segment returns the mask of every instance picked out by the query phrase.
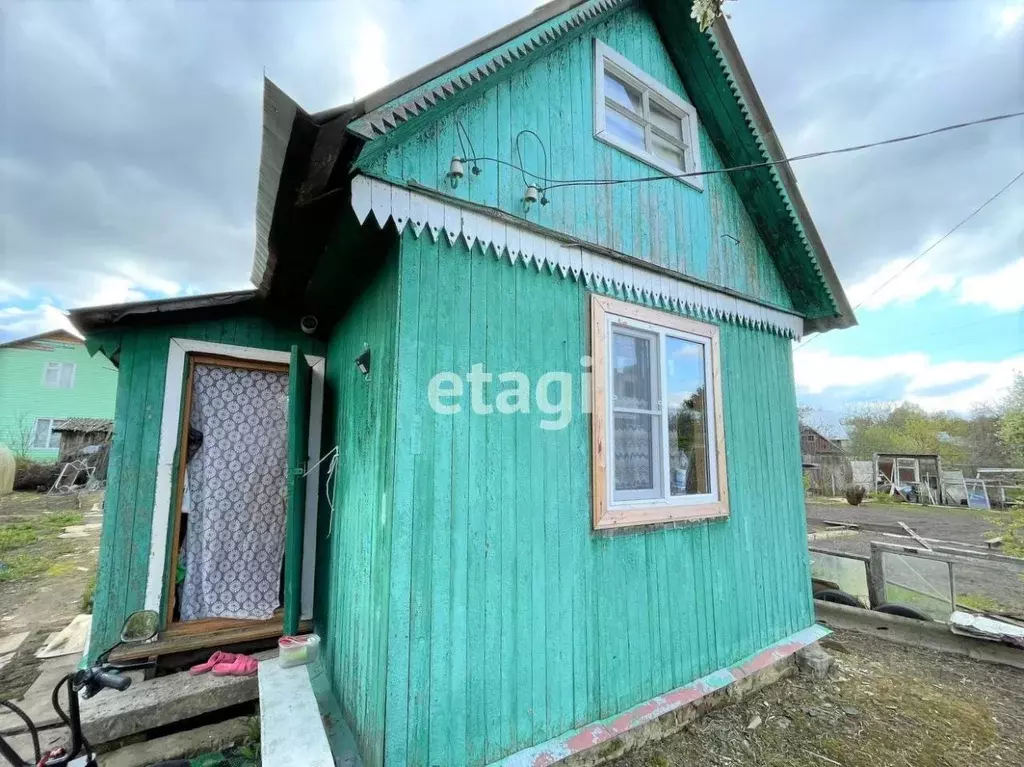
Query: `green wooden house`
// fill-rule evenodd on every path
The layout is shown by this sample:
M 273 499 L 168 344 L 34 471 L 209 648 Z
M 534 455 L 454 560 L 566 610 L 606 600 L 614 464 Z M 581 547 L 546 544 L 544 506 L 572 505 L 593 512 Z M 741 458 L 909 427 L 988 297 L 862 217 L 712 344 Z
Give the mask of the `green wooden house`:
M 62 436 L 55 428 L 70 419 L 95 419 L 106 422 L 113 418 L 117 379 L 117 370 L 104 358 L 91 356 L 80 338 L 64 330 L 57 330 L 0 343 L 0 443 L 16 454 L 44 463 L 58 460 Z
M 787 165 L 770 163 L 784 156 L 724 21 L 704 35 L 675 0 L 559 0 L 353 104 L 311 115 L 266 82 L 252 291 L 78 311 L 73 316 L 90 346 L 120 365 L 115 439 L 91 648 L 111 644 L 125 614 L 145 606 L 161 611 L 166 624 L 156 649 L 210 646 L 316 628 L 327 676 L 366 764 L 548 764 L 732 682 L 818 638 L 810 592 L 791 345 L 802 334 L 850 326 L 856 321 Z M 265 451 L 249 456 L 243 443 L 254 431 Z

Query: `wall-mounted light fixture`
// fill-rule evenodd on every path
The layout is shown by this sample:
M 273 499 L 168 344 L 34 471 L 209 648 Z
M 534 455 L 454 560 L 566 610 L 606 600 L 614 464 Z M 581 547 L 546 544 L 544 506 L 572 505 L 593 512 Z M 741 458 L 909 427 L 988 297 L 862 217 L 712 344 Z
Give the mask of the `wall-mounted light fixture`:
M 523 202 L 524 212 L 529 212 L 533 204 L 537 202 L 539 198 L 539 189 L 534 185 L 529 183 L 524 194 Z
M 458 155 L 452 157 L 449 172 L 447 175 L 451 188 L 453 189 L 457 188 L 459 182 L 464 176 L 464 168 L 462 160 Z
M 371 351 L 368 346 L 355 360 L 355 363 L 360 372 L 365 376 L 369 375 L 371 367 Z

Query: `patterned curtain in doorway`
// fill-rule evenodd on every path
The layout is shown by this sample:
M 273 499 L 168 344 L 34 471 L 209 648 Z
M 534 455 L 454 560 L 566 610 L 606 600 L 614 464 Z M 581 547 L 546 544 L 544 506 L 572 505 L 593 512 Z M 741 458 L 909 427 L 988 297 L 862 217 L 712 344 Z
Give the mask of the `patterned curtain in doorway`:
M 181 621 L 210 618 L 270 619 L 278 606 L 286 511 L 288 373 L 198 363 L 194 368 L 190 425 L 193 434 L 202 434 L 201 445 L 187 464 L 187 494 L 182 511 L 188 518 L 182 555 L 186 574 L 181 588 L 180 615 Z

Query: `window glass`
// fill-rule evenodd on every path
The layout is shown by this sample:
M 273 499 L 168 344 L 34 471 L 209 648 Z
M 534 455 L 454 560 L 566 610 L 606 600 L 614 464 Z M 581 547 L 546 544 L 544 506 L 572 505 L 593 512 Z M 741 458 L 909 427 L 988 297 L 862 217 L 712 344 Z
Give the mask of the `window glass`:
M 41 418 L 36 420 L 33 433 L 31 447 L 38 449 L 46 449 L 52 447 L 56 447 L 59 442 L 59 435 L 52 432 L 53 419 L 45 418 Z
M 615 137 L 641 150 L 645 148 L 645 141 L 644 130 L 641 126 L 610 108 L 606 108 L 606 131 Z
M 680 117 L 663 108 L 652 100 L 650 104 L 650 119 L 652 124 L 664 132 L 668 135 L 681 141 L 683 140 L 682 125 L 682 121 Z
M 659 430 L 657 426 L 658 418 L 649 414 L 626 413 L 615 412 L 614 417 L 614 457 L 615 491 L 652 491 L 656 489 L 657 457 L 656 440 Z
M 708 494 L 710 490 L 706 385 L 705 348 L 702 344 L 666 336 L 666 387 L 668 422 L 669 487 L 671 495 Z
M 628 408 L 651 410 L 653 406 L 652 349 L 655 338 L 616 332 L 613 335 L 613 380 L 614 404 L 615 409 Z
M 59 385 L 60 388 L 71 388 L 75 369 L 74 363 L 64 363 L 60 366 Z
M 51 362 L 46 365 L 44 381 L 47 386 L 56 387 L 59 385 L 61 369 L 60 363 L 53 363 Z
M 682 170 L 685 168 L 684 157 L 682 150 L 678 147 L 663 139 L 655 133 L 652 137 L 652 145 L 655 155 L 666 161 L 673 166 Z
M 605 70 L 604 79 L 604 90 L 606 98 L 613 100 L 638 115 L 642 115 L 642 97 L 640 93 Z

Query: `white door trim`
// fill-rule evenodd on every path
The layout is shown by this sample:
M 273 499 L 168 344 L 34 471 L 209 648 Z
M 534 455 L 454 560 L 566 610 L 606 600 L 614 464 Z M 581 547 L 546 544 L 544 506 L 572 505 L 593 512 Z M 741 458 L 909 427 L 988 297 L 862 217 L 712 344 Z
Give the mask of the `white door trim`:
M 180 431 L 179 416 L 182 402 L 186 355 L 191 352 L 225 356 L 247 360 L 289 364 L 290 352 L 208 342 L 182 338 L 170 338 L 160 436 L 147 585 L 144 608 L 160 612 L 165 580 L 167 542 L 173 510 L 172 486 L 175 469 L 174 458 Z M 301 595 L 301 615 L 303 619 L 312 618 L 317 511 L 319 488 L 319 467 L 315 467 L 307 476 Z M 307 461 L 311 465 L 318 460 L 321 438 L 325 362 L 323 357 L 306 354 L 306 359 L 312 368 L 308 452 Z

